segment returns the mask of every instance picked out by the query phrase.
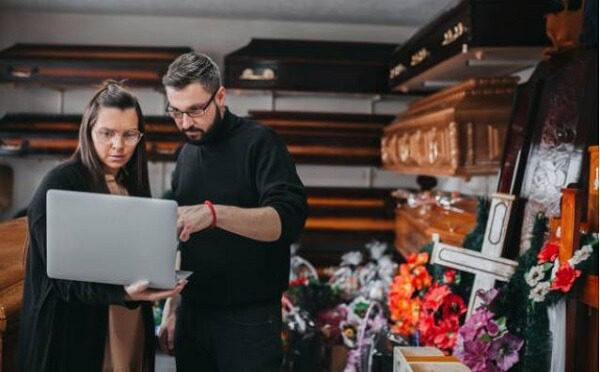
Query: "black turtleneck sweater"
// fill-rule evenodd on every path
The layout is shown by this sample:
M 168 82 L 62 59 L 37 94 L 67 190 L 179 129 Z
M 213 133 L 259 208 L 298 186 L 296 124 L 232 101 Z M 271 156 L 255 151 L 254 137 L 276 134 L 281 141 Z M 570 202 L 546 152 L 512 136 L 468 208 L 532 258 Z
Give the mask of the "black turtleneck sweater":
M 289 246 L 297 237 L 303 227 L 307 214 L 306 196 L 292 160 L 283 142 L 272 129 L 252 121 L 235 116 L 226 110 L 219 135 L 208 143 L 184 145 L 178 157 L 172 184 L 174 196 L 180 206 L 199 204 L 209 199 L 212 203 L 247 208 L 272 207 L 279 213 L 282 226 L 281 238 L 274 242 L 260 242 L 217 228 L 210 228 L 193 234 L 188 241 L 180 245 L 182 258 L 181 269 L 195 271 L 182 294 L 184 298 L 199 306 L 221 308 L 271 301 L 279 301 L 282 292 L 287 288 L 290 264 L 290 253 Z

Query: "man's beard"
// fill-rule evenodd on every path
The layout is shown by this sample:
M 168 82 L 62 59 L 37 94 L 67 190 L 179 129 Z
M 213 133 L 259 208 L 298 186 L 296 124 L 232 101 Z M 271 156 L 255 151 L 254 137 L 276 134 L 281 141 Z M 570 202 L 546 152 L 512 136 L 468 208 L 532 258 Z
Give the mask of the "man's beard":
M 217 108 L 215 115 L 215 117 L 212 124 L 208 127 L 207 131 L 202 133 L 200 139 L 195 140 L 190 138 L 184 131 L 180 131 L 184 137 L 187 143 L 194 145 L 203 145 L 216 142 L 221 136 L 224 131 L 225 127 L 223 124 L 223 119 L 219 110 Z

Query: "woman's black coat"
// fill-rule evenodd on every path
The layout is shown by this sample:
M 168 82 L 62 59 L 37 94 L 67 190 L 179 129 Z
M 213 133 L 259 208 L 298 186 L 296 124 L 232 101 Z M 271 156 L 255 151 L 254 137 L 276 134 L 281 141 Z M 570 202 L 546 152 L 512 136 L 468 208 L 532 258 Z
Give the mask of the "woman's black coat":
M 108 317 L 108 305 L 119 304 L 132 308 L 140 303 L 125 302 L 125 292 L 123 286 L 53 279 L 47 277 L 46 264 L 46 194 L 48 190 L 53 189 L 80 191 L 90 191 L 89 176 L 80 161 L 71 160 L 58 166 L 49 172 L 39 186 L 28 209 L 29 247 L 27 258 L 19 339 L 19 371 L 101 371 L 103 363 Z M 154 338 L 151 305 L 143 302 L 142 309 L 146 334 L 146 364 L 152 371 L 154 366 Z

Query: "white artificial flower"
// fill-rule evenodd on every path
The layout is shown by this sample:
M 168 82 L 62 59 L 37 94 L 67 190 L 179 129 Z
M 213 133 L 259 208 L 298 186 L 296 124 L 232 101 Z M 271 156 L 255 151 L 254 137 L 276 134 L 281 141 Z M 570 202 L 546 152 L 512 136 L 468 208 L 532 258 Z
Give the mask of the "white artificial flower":
M 366 249 L 370 252 L 371 259 L 376 261 L 381 258 L 388 247 L 387 243 L 378 241 L 377 240 L 373 240 L 365 245 Z
M 530 287 L 534 287 L 544 278 L 545 274 L 544 266 L 542 265 L 539 265 L 532 267 L 529 272 L 525 275 L 525 279 L 527 283 Z
M 580 249 L 575 252 L 573 256 L 568 262 L 572 265 L 570 266 L 575 266 L 584 261 L 588 259 L 593 251 L 591 245 L 585 245 Z
M 357 251 L 353 251 L 345 254 L 341 257 L 341 265 L 343 266 L 348 265 L 357 266 L 362 262 L 363 258 L 363 256 L 361 252 Z
M 540 302 L 544 301 L 545 297 L 548 293 L 550 290 L 550 283 L 551 282 L 547 281 L 545 282 L 541 282 L 537 284 L 537 286 L 530 291 L 529 298 L 535 302 Z

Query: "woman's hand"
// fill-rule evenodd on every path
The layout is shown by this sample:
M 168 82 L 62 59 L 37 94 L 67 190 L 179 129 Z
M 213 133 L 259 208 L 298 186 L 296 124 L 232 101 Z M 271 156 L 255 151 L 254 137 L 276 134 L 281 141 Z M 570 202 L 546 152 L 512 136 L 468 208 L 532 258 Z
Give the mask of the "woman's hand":
M 148 289 L 148 281 L 139 281 L 132 284 L 124 287 L 127 294 L 125 299 L 128 301 L 151 301 L 149 302 L 157 301 L 178 295 L 185 286 L 187 284 L 187 280 L 181 280 L 173 289 L 161 290 Z

